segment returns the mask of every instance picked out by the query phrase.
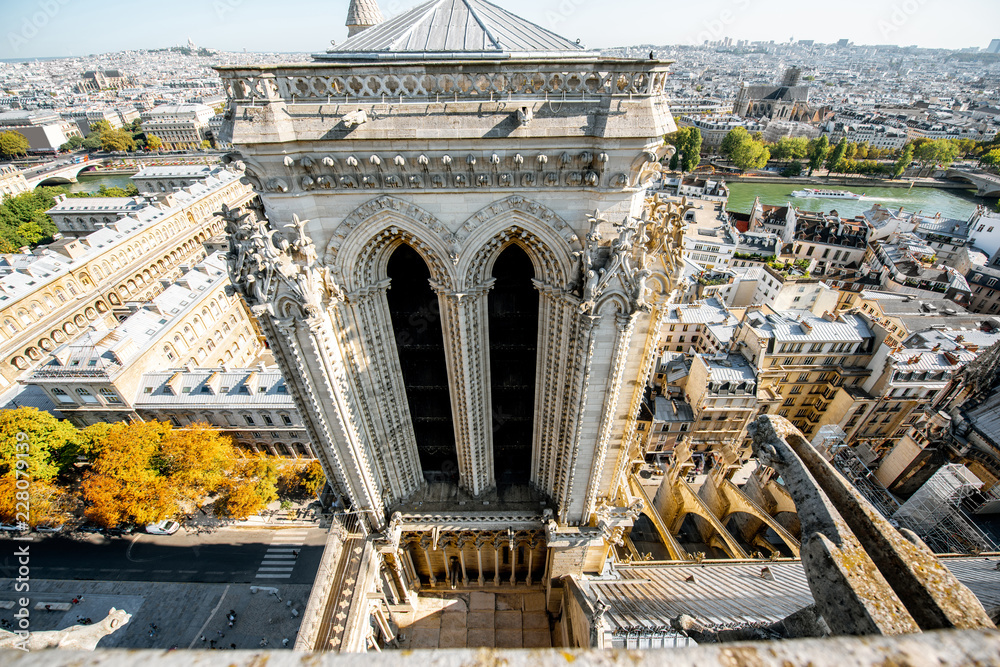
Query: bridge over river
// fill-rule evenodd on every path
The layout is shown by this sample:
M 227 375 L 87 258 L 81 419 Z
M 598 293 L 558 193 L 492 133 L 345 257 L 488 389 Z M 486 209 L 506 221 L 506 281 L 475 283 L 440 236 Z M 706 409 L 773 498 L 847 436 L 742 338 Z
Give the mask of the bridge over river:
M 194 158 L 199 163 L 208 163 L 219 158 L 222 154 L 198 152 L 194 153 L 142 156 L 113 156 L 93 157 L 81 162 L 74 162 L 72 157 L 61 158 L 35 167 L 23 170 L 23 175 L 31 189 L 41 185 L 62 185 L 76 182 L 80 172 L 93 171 L 117 162 L 127 161 L 139 168 L 164 164 L 189 163 Z
M 985 198 L 1000 197 L 1000 176 L 987 172 L 978 170 L 958 169 L 950 169 L 945 172 L 945 178 L 952 180 L 965 181 L 975 186 L 977 190 L 977 195 Z

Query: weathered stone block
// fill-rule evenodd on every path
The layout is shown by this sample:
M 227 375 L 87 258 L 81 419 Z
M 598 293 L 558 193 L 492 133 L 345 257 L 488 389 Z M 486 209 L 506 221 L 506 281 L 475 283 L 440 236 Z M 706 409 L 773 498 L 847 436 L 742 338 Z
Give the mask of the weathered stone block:
M 520 611 L 496 611 L 495 626 L 498 629 L 516 629 L 520 630 L 522 627 L 522 615 Z
M 495 608 L 495 596 L 493 593 L 473 592 L 470 595 L 470 600 L 469 609 L 473 611 L 477 610 L 482 611 L 486 610 L 493 611 Z

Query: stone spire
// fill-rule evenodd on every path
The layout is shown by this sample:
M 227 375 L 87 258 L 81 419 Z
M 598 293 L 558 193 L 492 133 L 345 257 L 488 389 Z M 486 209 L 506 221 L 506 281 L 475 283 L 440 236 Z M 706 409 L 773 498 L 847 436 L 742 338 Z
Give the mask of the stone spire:
M 348 12 L 346 24 L 349 30 L 348 37 L 352 36 L 384 21 L 384 18 L 378 5 L 377 0 L 351 0 Z

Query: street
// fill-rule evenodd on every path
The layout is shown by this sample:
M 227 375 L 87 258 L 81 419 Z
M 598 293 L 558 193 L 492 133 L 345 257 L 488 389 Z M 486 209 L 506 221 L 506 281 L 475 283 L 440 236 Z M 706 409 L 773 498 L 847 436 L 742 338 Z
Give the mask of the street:
M 170 536 L 159 536 L 143 533 L 111 538 L 96 534 L 32 535 L 34 541 L 27 543 L 0 536 L 0 580 L 15 578 L 17 566 L 13 551 L 26 543 L 30 545 L 31 579 L 166 582 L 238 583 L 258 583 L 270 586 L 275 578 L 289 584 L 312 584 L 328 531 L 310 527 L 280 530 L 270 529 L 224 528 L 208 532 L 181 531 Z

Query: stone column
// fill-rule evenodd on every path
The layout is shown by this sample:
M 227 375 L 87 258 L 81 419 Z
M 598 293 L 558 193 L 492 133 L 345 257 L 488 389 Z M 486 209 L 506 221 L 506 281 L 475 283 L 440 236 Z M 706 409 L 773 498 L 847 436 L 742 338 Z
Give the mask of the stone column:
M 346 333 L 345 356 L 350 364 L 352 384 L 359 398 L 359 415 L 373 444 L 372 448 L 384 487 L 394 500 L 409 496 L 423 483 L 418 453 L 386 296 L 390 281 L 384 280 L 348 295 L 344 319 L 348 326 Z
M 532 541 L 528 546 L 528 563 L 526 581 L 525 580 L 526 586 L 530 587 L 532 582 L 533 554 L 533 549 L 537 546 L 536 542 Z
M 309 320 L 291 318 L 279 320 L 261 306 L 254 309 L 271 345 L 275 357 L 302 413 L 303 424 L 312 442 L 332 488 L 348 499 L 356 508 L 368 510 L 364 530 L 379 530 L 384 522 L 384 509 L 378 484 L 371 471 L 367 449 L 356 427 L 352 412 L 353 399 L 347 382 L 342 354 L 335 334 L 336 304 L 325 313 Z
M 508 547 L 510 555 L 510 563 L 511 567 L 510 582 L 511 586 L 516 586 L 517 549 L 516 542 L 512 540 L 508 542 Z
M 488 539 L 481 537 L 476 540 L 475 544 L 477 551 L 478 575 L 478 581 L 477 579 L 478 586 L 483 587 L 485 584 L 485 580 L 483 570 L 483 565 L 482 550 L 485 545 L 488 544 Z
M 464 548 L 469 543 L 469 539 L 460 539 L 457 544 L 462 574 L 462 582 L 463 586 L 467 587 L 469 582 L 468 579 L 464 554 Z
M 595 508 L 597 495 L 602 488 L 601 480 L 604 472 L 604 466 L 613 432 L 613 428 L 618 407 L 618 400 L 625 370 L 629 346 L 635 324 L 635 313 L 627 314 L 619 314 L 615 316 L 615 324 L 617 332 L 611 363 L 611 376 L 607 382 L 603 403 L 604 408 L 597 440 L 582 517 L 583 522 L 591 515 Z
M 500 583 L 500 551 L 502 547 L 501 543 L 498 541 L 494 543 L 495 566 L 494 581 L 494 585 L 499 587 Z
M 433 566 L 429 555 L 430 539 L 428 536 L 421 539 L 419 544 L 422 550 L 429 573 L 429 585 L 433 588 L 436 584 L 436 578 L 434 574 Z
M 431 283 L 439 298 L 445 344 L 461 487 L 477 496 L 496 486 L 493 456 L 490 381 L 488 349 L 488 292 L 493 283 L 491 279 L 485 284 L 460 292 L 453 292 Z
M 564 426 L 569 398 L 567 378 L 571 373 L 574 360 L 572 329 L 579 305 L 579 299 L 561 289 L 552 287 L 538 281 L 533 281 L 539 292 L 540 305 L 538 362 L 536 372 L 535 415 L 533 429 L 532 468 L 532 483 L 551 497 L 556 498 L 559 482 L 559 454 L 565 439 Z
M 576 472 L 585 420 L 585 411 L 589 390 L 591 369 L 596 341 L 595 330 L 602 318 L 586 314 L 579 314 L 572 321 L 572 331 L 576 344 L 573 349 L 572 362 L 569 367 L 567 384 L 569 388 L 561 427 L 562 441 L 558 446 L 559 456 L 556 468 L 558 476 L 555 496 L 558 512 L 558 521 L 564 524 L 569 522 L 573 494 L 576 486 Z

